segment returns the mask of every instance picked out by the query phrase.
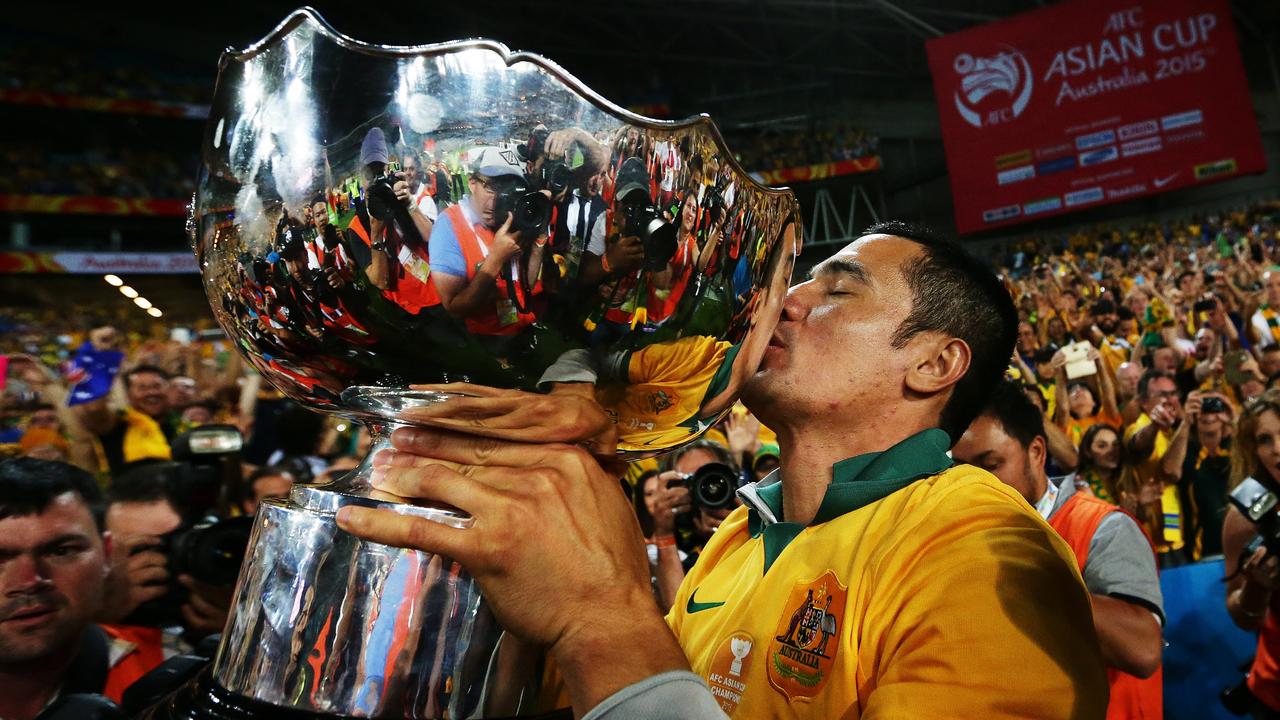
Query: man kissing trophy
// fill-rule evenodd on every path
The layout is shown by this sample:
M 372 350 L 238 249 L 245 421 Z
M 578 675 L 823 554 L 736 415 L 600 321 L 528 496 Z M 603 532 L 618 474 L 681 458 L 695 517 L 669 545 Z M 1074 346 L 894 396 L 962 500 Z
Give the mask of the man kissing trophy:
M 289 398 L 311 409 L 363 422 L 374 438 L 362 466 L 330 484 L 297 484 L 287 498 L 266 501 L 260 509 L 217 657 L 147 713 L 152 718 L 326 717 L 471 718 L 531 716 L 549 709 L 540 693 L 543 656 L 503 633 L 469 575 L 450 559 L 360 540 L 338 528 L 333 515 L 344 506 L 388 507 L 465 529 L 471 518 L 454 508 L 412 505 L 372 490 L 373 459 L 399 425 L 500 432 L 483 423 L 541 395 L 583 399 L 599 429 L 591 451 L 625 460 L 651 456 L 692 440 L 729 410 L 741 381 L 758 364 L 778 316 L 799 242 L 798 207 L 791 193 L 759 186 L 738 167 L 709 117 L 667 123 L 635 116 L 612 104 L 545 59 L 481 40 L 415 47 L 372 46 L 340 35 L 311 10 L 302 8 L 253 47 L 224 53 L 203 145 L 203 165 L 189 225 L 207 296 L 219 322 L 253 368 Z M 403 169 L 423 167 L 427 158 L 434 170 L 425 180 Z M 695 220 L 683 221 L 686 199 L 698 208 Z

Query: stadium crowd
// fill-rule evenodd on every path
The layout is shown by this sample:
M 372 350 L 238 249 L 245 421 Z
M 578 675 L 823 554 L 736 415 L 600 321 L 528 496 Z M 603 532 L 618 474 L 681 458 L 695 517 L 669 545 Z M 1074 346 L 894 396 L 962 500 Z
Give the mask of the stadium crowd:
M 1228 503 L 1229 491 L 1250 476 L 1269 488 L 1280 488 L 1280 388 L 1280 325 L 1274 309 L 1280 305 L 1280 202 L 1178 222 L 1154 223 L 1029 240 L 997 248 L 992 258 L 1019 310 L 1018 344 L 1007 374 L 1044 424 L 1035 430 L 1007 401 L 993 401 L 992 416 L 1023 449 L 1020 473 L 1117 504 L 1138 521 L 1163 568 L 1223 555 L 1230 574 L 1227 610 L 1246 629 L 1258 628 L 1280 579 L 1278 563 L 1263 547 L 1244 549 L 1254 530 Z M 225 337 L 212 327 L 182 328 L 84 312 L 0 309 L 0 350 L 7 360 L 0 418 L 0 452 L 11 459 L 0 467 L 0 526 L 40 505 L 39 498 L 73 492 L 115 541 L 101 548 L 110 570 L 97 579 L 103 604 L 81 608 L 79 629 L 96 627 L 119 654 L 106 693 L 119 701 L 126 686 L 166 657 L 220 630 L 230 604 L 230 576 L 195 575 L 173 552 L 173 538 L 203 523 L 246 517 L 266 498 L 286 493 L 291 484 L 332 478 L 355 467 L 369 446 L 369 434 L 358 426 L 295 406 L 246 368 Z M 646 540 L 655 600 L 665 610 L 706 542 L 736 504 L 709 502 L 697 483 L 725 479 L 736 486 L 762 478 L 780 464 L 776 438 L 740 405 L 700 440 L 659 460 L 634 463 L 624 479 Z M 211 428 L 240 434 L 241 447 L 212 461 L 190 454 L 190 432 Z M 104 378 L 110 388 L 87 402 L 68 401 L 74 387 L 102 373 L 86 360 L 119 353 L 118 368 Z M 979 447 L 968 435 L 956 455 L 1007 479 L 1007 459 Z M 1112 663 L 1145 677 L 1159 656 Z M 1260 681 L 1253 694 L 1280 708 L 1277 690 Z M 1280 636 L 1268 623 L 1260 655 Z M 192 477 L 204 477 L 203 491 L 195 492 Z M 1150 605 L 1158 620 L 1159 591 Z

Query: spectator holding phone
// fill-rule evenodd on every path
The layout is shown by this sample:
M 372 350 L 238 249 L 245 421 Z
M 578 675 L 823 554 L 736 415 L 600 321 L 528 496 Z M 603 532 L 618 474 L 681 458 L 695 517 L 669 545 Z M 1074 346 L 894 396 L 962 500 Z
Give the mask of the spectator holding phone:
M 1069 380 L 1067 349 L 1059 350 L 1053 357 L 1052 364 L 1055 372 L 1056 412 L 1055 421 L 1067 434 L 1074 445 L 1079 448 L 1084 434 L 1092 425 L 1101 422 L 1120 427 L 1122 421 L 1116 399 L 1114 383 L 1104 364 L 1100 351 L 1086 343 L 1078 343 L 1069 347 L 1083 350 L 1085 367 L 1077 369 L 1078 373 L 1088 369 L 1088 373 Z M 1097 389 L 1087 380 L 1091 375 L 1098 383 Z
M 1225 395 L 1215 392 L 1193 392 L 1188 397 L 1185 415 L 1173 435 L 1168 450 L 1161 462 L 1161 469 L 1166 483 L 1176 487 L 1187 523 L 1184 533 L 1191 556 L 1196 559 L 1222 553 L 1222 528 L 1227 506 L 1226 500 L 1230 468 L 1231 435 L 1234 422 L 1234 413 Z

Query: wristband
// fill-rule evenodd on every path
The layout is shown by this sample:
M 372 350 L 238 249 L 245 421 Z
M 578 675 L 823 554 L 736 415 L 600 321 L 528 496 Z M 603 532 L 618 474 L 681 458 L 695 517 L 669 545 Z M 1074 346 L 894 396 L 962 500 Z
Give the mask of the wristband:
M 607 259 L 607 253 L 600 256 L 601 264 L 602 269 L 607 273 L 611 273 L 612 270 Z
M 659 548 L 675 547 L 677 543 L 675 537 L 670 535 L 664 536 L 657 536 L 653 538 L 652 544 Z

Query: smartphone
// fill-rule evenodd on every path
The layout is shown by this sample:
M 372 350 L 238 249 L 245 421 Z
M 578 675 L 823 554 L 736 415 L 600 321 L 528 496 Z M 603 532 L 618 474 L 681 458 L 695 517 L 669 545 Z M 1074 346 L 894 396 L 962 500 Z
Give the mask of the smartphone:
M 1238 350 L 1227 354 L 1224 359 L 1224 373 L 1226 382 L 1231 385 L 1238 385 L 1242 384 L 1251 378 L 1251 374 L 1241 370 L 1241 366 L 1248 358 L 1246 351 Z
M 170 335 L 170 340 L 176 342 L 181 345 L 191 345 L 191 331 L 186 328 L 172 328 Z

